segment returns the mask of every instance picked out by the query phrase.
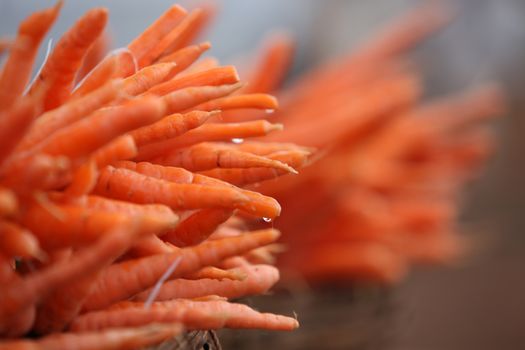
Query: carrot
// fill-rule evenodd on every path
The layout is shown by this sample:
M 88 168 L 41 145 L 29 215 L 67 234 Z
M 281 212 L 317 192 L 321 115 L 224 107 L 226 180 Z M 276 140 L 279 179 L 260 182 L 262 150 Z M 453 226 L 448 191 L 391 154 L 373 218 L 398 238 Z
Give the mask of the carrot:
M 120 49 L 114 51 L 107 56 L 80 81 L 72 93 L 70 99 L 74 100 L 94 91 L 106 84 L 113 79 L 126 78 L 137 72 L 137 66 L 135 58 L 129 50 L 125 49 Z
M 14 214 L 18 212 L 18 201 L 15 193 L 10 189 L 0 186 L 0 218 L 9 217 L 13 216 Z
M 239 269 L 224 270 L 216 267 L 208 266 L 201 269 L 193 273 L 184 276 L 184 278 L 190 280 L 211 279 L 218 280 L 222 280 L 226 279 L 236 281 L 241 281 L 247 278 L 247 274 L 243 271 Z
M 205 57 L 196 62 L 185 70 L 176 75 L 180 78 L 191 75 L 196 73 L 201 72 L 215 68 L 218 68 L 220 65 L 219 60 L 213 57 Z
M 85 196 L 85 202 L 83 203 L 86 208 L 95 210 L 96 211 L 103 211 L 123 214 L 130 217 L 138 216 L 138 217 L 151 215 L 163 217 L 166 220 L 177 220 L 178 216 L 173 213 L 171 209 L 164 205 L 156 204 L 138 204 L 101 197 L 93 195 Z
M 121 254 L 130 245 L 130 239 L 136 236 L 140 232 L 133 225 L 119 227 L 114 225 L 115 230 L 106 235 L 93 246 L 80 251 L 72 261 L 60 262 L 9 285 L 0 291 L 0 334 L 16 335 L 25 333 L 31 325 L 26 323 L 25 330 L 21 327 L 15 331 L 10 321 L 12 316 L 16 314 L 25 313 L 33 308 L 35 303 L 45 298 L 55 290 L 75 281 L 81 278 L 86 274 L 94 273 Z
M 160 42 L 187 13 L 183 8 L 178 5 L 173 5 L 167 10 L 151 25 L 128 45 L 128 48 L 136 58 L 137 62 L 141 62 L 144 56 Z
M 243 109 L 257 109 L 274 110 L 278 108 L 278 103 L 276 98 L 267 94 L 257 94 L 245 94 L 225 97 L 211 101 L 195 106 L 194 109 L 201 110 L 214 110 Z
M 30 78 L 31 73 L 40 43 L 53 24 L 62 6 L 62 1 L 58 1 L 55 6 L 41 11 L 35 12 L 21 23 L 19 28 L 17 36 L 10 48 L 10 54 L 0 74 L 0 109 L 6 109 L 12 105 L 17 98 L 21 96 Z
M 11 222 L 4 220 L 0 220 L 0 250 L 5 256 L 9 257 L 32 258 L 43 259 L 45 255 L 42 251 L 36 238 L 27 230 Z
M 158 344 L 168 339 L 176 336 L 182 332 L 182 326 L 177 323 L 173 324 L 166 323 L 162 324 L 151 324 L 143 327 L 123 328 L 116 328 L 94 332 L 68 333 L 53 334 L 36 340 L 12 340 L 0 342 L 0 350 L 49 350 L 53 349 L 58 350 L 64 349 L 85 350 L 129 350 L 151 346 Z
M 96 164 L 99 169 L 107 165 L 111 165 L 113 163 L 117 161 L 131 159 L 135 157 L 138 152 L 137 147 L 134 140 L 132 136 L 128 134 L 116 138 L 102 147 L 97 150 L 92 154 L 92 158 Z
M 174 63 L 160 63 L 155 65 L 147 66 L 143 68 L 131 76 L 125 79 L 123 89 L 125 93 L 134 96 L 138 95 L 160 83 L 166 80 L 177 65 Z
M 33 121 L 38 115 L 43 108 L 43 90 L 41 92 L 32 96 L 27 96 L 20 99 L 9 109 L 0 113 L 0 167 L 18 144 L 30 126 Z
M 207 143 L 202 143 L 197 145 L 170 152 L 153 159 L 154 163 L 171 166 L 180 166 L 191 171 L 199 171 L 217 168 L 241 168 L 264 167 L 286 171 L 290 173 L 297 173 L 294 169 L 283 163 L 273 160 L 247 153 L 224 147 L 219 144 Z
M 280 206 L 278 202 L 272 198 L 260 194 L 255 192 L 239 189 L 232 185 L 215 179 L 196 174 L 195 175 L 185 169 L 173 167 L 169 167 L 143 162 L 139 163 L 127 162 L 118 162 L 118 166 L 124 168 L 155 178 L 181 184 L 191 184 L 217 187 L 221 187 L 239 192 L 250 200 L 249 205 L 240 204 L 238 208 L 251 214 L 269 218 L 274 218 L 280 215 Z M 221 218 L 228 214 L 226 210 L 221 214 L 220 212 L 210 211 L 213 215 L 209 218 L 211 221 L 209 226 L 205 226 L 209 230 L 221 221 Z M 193 223 L 189 226 L 197 229 L 203 234 L 205 233 L 199 230 L 205 228 L 199 225 L 195 226 Z
M 150 177 L 122 168 L 116 169 L 112 167 L 108 167 L 102 170 L 95 192 L 100 195 L 113 198 L 139 203 L 159 203 L 167 205 L 174 209 L 224 208 L 232 208 L 239 207 L 246 209 L 248 198 L 235 189 L 229 188 L 220 188 L 189 184 L 180 184 L 168 182 Z
M 69 181 L 71 165 L 67 157 L 59 156 L 51 156 L 44 154 L 37 154 L 28 160 L 26 159 L 8 164 L 10 166 L 0 171 L 0 184 L 10 187 L 21 193 L 30 193 L 36 189 L 54 189 L 63 187 Z
M 20 221 L 23 225 L 32 231 L 44 249 L 55 249 L 69 246 L 78 247 L 86 243 L 92 242 L 109 230 L 118 225 L 126 225 L 133 220 L 121 212 L 91 209 L 87 209 L 82 206 L 49 202 L 45 204 L 31 203 L 21 216 Z M 154 212 L 143 213 L 139 216 L 135 215 L 140 232 L 161 233 L 170 228 L 174 227 L 178 219 L 172 212 L 169 216 L 165 211 L 156 215 Z
M 250 137 L 264 136 L 274 131 L 284 130 L 282 124 L 272 124 L 264 120 L 240 123 L 209 123 L 193 130 L 190 130 L 183 135 L 163 142 L 156 145 L 155 148 L 163 148 L 171 150 L 177 148 L 187 147 L 201 142 L 220 141 L 229 141 L 233 139 L 242 139 Z
M 166 282 L 161 288 L 155 300 L 160 301 L 183 298 L 187 299 L 211 295 L 217 295 L 231 299 L 266 293 L 279 279 L 279 273 L 276 268 L 268 265 L 256 265 L 238 269 L 246 274 L 247 277 L 241 281 L 231 280 L 220 280 L 209 279 L 193 280 L 178 279 Z M 141 301 L 145 301 L 151 292 L 151 290 L 147 290 L 135 296 L 134 300 Z
M 205 209 L 196 212 L 180 222 L 178 226 L 174 229 L 169 231 L 161 237 L 163 240 L 171 243 L 179 247 L 189 246 L 200 243 L 209 237 L 218 226 L 223 223 L 233 215 L 233 211 L 229 209 Z
M 186 29 L 178 39 L 177 45 L 173 45 L 165 52 L 169 54 L 171 50 L 173 50 L 185 47 L 191 44 L 199 35 L 203 30 L 215 16 L 216 12 L 216 5 L 211 2 L 206 2 L 199 4 L 199 9 L 193 12 L 195 16 L 189 24 L 187 30 Z
M 71 182 L 64 192 L 65 196 L 73 198 L 82 196 L 91 192 L 96 184 L 98 176 L 98 171 L 97 164 L 94 160 L 90 159 L 83 164 L 76 170 L 74 174 Z
M 182 48 L 179 44 L 180 40 L 184 40 L 185 32 L 191 30 L 193 24 L 197 20 L 199 15 L 202 10 L 200 9 L 195 9 L 190 14 L 183 18 L 181 22 L 176 26 L 168 33 L 153 47 L 144 55 L 143 55 L 139 61 L 139 66 L 145 66 L 150 64 L 156 60 L 166 51 L 171 51 Z
M 255 248 L 275 241 L 279 235 L 278 231 L 272 229 L 253 232 L 236 237 L 202 243 L 196 246 L 181 249 L 173 253 L 151 256 L 112 265 L 105 270 L 97 281 L 95 289 L 86 302 L 83 308 L 87 311 L 102 309 L 113 303 L 126 299 L 154 285 L 175 259 L 181 259 L 176 269 L 169 278 L 172 279 L 196 271 L 202 267 L 213 265 L 230 256 L 237 255 Z
M 114 80 L 91 93 L 76 100 L 71 101 L 56 109 L 47 112 L 42 115 L 36 120 L 22 140 L 16 151 L 23 151 L 27 150 L 61 128 L 65 127 L 83 118 L 113 100 L 119 97 L 122 84 L 121 80 Z
M 183 134 L 190 130 L 198 127 L 205 123 L 210 118 L 220 113 L 217 111 L 210 112 L 194 111 L 184 114 L 173 114 L 168 116 L 153 124 L 134 130 L 130 133 L 138 147 L 148 144 L 153 144 L 161 142 L 167 139 L 173 138 Z
M 286 73 L 291 63 L 294 49 L 292 38 L 285 34 L 279 33 L 269 38 L 265 48 L 258 63 L 252 71 L 248 79 L 248 84 L 243 92 L 246 93 L 266 93 L 274 91 L 278 88 Z
M 208 50 L 211 46 L 210 42 L 205 42 L 200 44 L 188 46 L 174 52 L 166 56 L 162 57 L 158 60 L 159 63 L 170 62 L 176 63 L 176 69 L 171 73 L 174 75 L 183 71 L 192 65 L 196 61 L 200 58 L 203 53 Z
M 138 326 L 152 322 L 182 322 L 187 329 L 205 329 L 238 328 L 280 330 L 292 330 L 298 327 L 298 322 L 293 318 L 271 314 L 260 313 L 245 305 L 231 303 L 222 300 L 200 301 L 193 301 L 181 299 L 167 302 L 155 302 L 151 309 L 144 308 L 142 303 L 127 303 L 121 306 L 117 305 L 112 309 L 88 313 L 80 316 L 72 323 L 71 329 L 75 331 L 85 331 L 101 329 L 112 327 L 133 326 Z
M 79 69 L 75 78 L 76 82 L 80 81 L 90 73 L 103 59 L 106 55 L 110 46 L 111 39 L 107 31 L 104 31 L 95 41 L 88 50 Z
M 151 97 L 138 98 L 120 106 L 103 109 L 94 113 L 88 117 L 59 130 L 42 141 L 39 145 L 35 146 L 35 150 L 52 155 L 64 155 L 76 159 L 80 159 L 87 156 L 88 154 L 124 133 L 156 121 L 162 117 L 164 113 L 164 106 L 162 100 Z M 77 141 L 74 144 L 69 141 L 73 139 Z
M 222 67 L 212 68 L 211 69 L 195 73 L 180 77 L 176 77 L 171 80 L 153 87 L 146 92 L 161 96 L 166 95 L 174 91 L 189 87 L 202 86 L 218 86 L 226 84 L 234 84 L 239 82 L 239 77 L 236 69 L 232 66 L 226 66 Z
M 225 96 L 240 88 L 243 84 L 235 84 L 233 85 L 212 86 L 192 87 L 178 90 L 164 96 L 163 99 L 167 106 L 167 113 L 170 114 L 184 111 L 191 107 L 206 101 Z
M 82 62 L 84 56 L 93 42 L 95 41 L 102 32 L 106 24 L 108 15 L 106 9 L 102 8 L 96 8 L 89 11 L 76 22 L 61 38 L 47 60 L 29 92 L 31 94 L 38 90 L 45 83 L 45 110 L 54 109 L 68 99 L 71 92 L 76 74 Z
M 142 239 L 132 246 L 132 247 L 125 256 L 128 257 L 136 258 L 158 254 L 172 253 L 174 250 L 173 246 L 167 244 L 157 236 L 151 236 Z
M 0 56 L 2 56 L 3 55 L 5 51 L 9 50 L 13 43 L 12 39 L 4 37 L 0 38 Z

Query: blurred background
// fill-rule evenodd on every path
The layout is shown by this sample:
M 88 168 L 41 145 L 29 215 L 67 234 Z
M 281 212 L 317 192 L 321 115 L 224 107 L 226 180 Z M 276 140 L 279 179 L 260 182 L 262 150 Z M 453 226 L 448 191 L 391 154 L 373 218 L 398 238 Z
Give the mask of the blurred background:
M 427 97 L 453 92 L 480 81 L 498 81 L 505 87 L 509 102 L 508 114 L 495 124 L 499 135 L 499 146 L 482 177 L 470 186 L 466 192 L 462 220 L 467 234 L 474 237 L 476 250 L 457 265 L 449 267 L 419 268 L 405 281 L 394 289 L 392 298 L 393 316 L 390 324 L 392 337 L 385 349 L 525 349 L 525 180 L 525 5 L 524 0 L 456 0 L 449 2 L 456 8 L 457 17 L 453 23 L 426 42 L 413 53 L 414 60 L 424 73 Z M 211 53 L 225 63 L 234 62 L 254 50 L 266 35 L 276 30 L 290 31 L 297 40 L 297 52 L 290 78 L 330 58 L 350 50 L 387 22 L 417 4 L 412 0 L 329 0 L 325 1 L 305 0 L 216 0 L 220 11 L 203 38 L 214 44 Z M 114 47 L 124 46 L 174 1 L 161 0 L 95 0 L 89 1 L 67 0 L 60 18 L 49 36 L 55 39 L 89 8 L 100 5 L 110 8 L 110 25 Z M 18 23 L 33 10 L 50 5 L 54 1 L 32 0 L 0 0 L 0 36 L 14 34 Z M 186 0 L 178 2 L 189 8 L 198 6 L 199 2 Z

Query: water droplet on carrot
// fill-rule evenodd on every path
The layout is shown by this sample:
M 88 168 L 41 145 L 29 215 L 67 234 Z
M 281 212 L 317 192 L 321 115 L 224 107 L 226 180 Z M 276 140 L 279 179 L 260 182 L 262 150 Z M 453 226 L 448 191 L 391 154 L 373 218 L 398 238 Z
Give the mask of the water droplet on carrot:
M 272 114 L 276 111 L 273 109 L 267 109 L 265 110 L 266 114 Z
M 263 217 L 263 221 L 268 222 L 266 223 L 272 222 L 272 219 L 267 217 Z
M 240 144 L 244 142 L 244 139 L 240 138 L 235 138 L 231 139 L 231 142 L 235 144 Z

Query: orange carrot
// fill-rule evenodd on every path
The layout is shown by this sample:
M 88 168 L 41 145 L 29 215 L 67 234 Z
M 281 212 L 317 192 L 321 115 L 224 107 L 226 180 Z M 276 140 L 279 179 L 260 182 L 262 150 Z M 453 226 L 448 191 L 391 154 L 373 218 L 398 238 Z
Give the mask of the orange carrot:
M 242 139 L 250 137 L 264 136 L 274 131 L 284 130 L 282 124 L 272 124 L 263 119 L 257 121 L 238 123 L 210 123 L 203 125 L 197 129 L 191 130 L 177 138 L 170 139 L 156 145 L 156 148 L 163 148 L 171 150 L 178 148 L 187 147 L 201 142 L 220 141 L 229 141 L 233 139 Z
M 72 181 L 69 185 L 64 191 L 65 196 L 73 198 L 82 196 L 91 192 L 96 184 L 98 176 L 98 171 L 97 164 L 94 160 L 90 159 L 83 164 L 77 169 L 73 175 Z
M 237 207 L 246 209 L 248 198 L 235 189 L 229 188 L 210 187 L 192 184 L 179 184 L 153 178 L 126 169 L 109 167 L 102 170 L 95 192 L 108 197 L 139 203 L 161 203 L 169 206 L 174 209 L 224 208 L 233 208 Z
M 153 87 L 146 92 L 161 96 L 166 95 L 174 91 L 189 87 L 202 86 L 218 86 L 226 84 L 234 84 L 239 82 L 239 77 L 236 70 L 233 66 L 226 66 L 222 67 L 212 68 L 211 69 L 191 74 L 181 77 L 176 77 L 171 80 Z
M 176 63 L 160 63 L 158 64 L 144 67 L 133 75 L 125 79 L 123 88 L 124 92 L 132 96 L 138 95 L 164 81 L 168 78 L 172 70 L 176 67 Z
M 179 324 L 166 324 L 151 324 L 143 327 L 123 328 L 116 328 L 94 332 L 68 333 L 53 334 L 36 340 L 12 340 L 0 342 L 0 350 L 35 350 L 58 349 L 93 350 L 129 350 L 156 345 L 166 340 L 176 336 L 182 332 L 182 326 Z
M 108 15 L 106 9 L 102 8 L 96 8 L 89 11 L 75 23 L 73 27 L 62 36 L 57 45 L 48 58 L 35 82 L 32 86 L 29 93 L 33 93 L 45 83 L 45 110 L 49 110 L 55 108 L 64 102 L 69 96 L 73 87 L 75 76 L 82 62 L 84 56 L 91 45 L 98 37 L 102 32 L 106 24 Z
M 163 98 L 167 106 L 167 113 L 170 114 L 180 112 L 206 101 L 225 96 L 240 88 L 243 84 L 235 84 L 233 85 L 212 86 L 192 87 L 179 90 L 166 95 Z
M 9 56 L 0 74 L 0 109 L 7 109 L 23 92 L 29 80 L 39 45 L 54 22 L 59 12 L 62 5 L 62 1 L 58 1 L 54 7 L 44 10 L 36 12 L 23 21 L 19 28 L 17 37 L 11 47 Z
M 41 152 L 52 155 L 65 155 L 74 158 L 81 158 L 86 156 L 91 152 L 124 133 L 156 121 L 162 117 L 164 113 L 164 106 L 161 100 L 150 97 L 143 97 L 145 98 L 135 99 L 123 105 L 115 107 L 111 107 L 98 111 L 90 116 L 59 130 L 41 142 L 35 149 Z M 70 142 L 71 138 L 77 141 L 74 143 Z
M 61 128 L 65 127 L 81 119 L 113 100 L 118 98 L 123 83 L 119 80 L 114 80 L 103 87 L 81 98 L 69 102 L 58 108 L 45 113 L 38 118 L 24 137 L 17 150 L 23 151 L 30 148 Z
M 98 89 L 113 79 L 126 78 L 137 72 L 137 67 L 135 59 L 131 52 L 126 49 L 121 49 L 115 51 L 107 56 L 95 67 L 86 76 L 77 86 L 73 92 L 70 98 L 72 100 L 79 98 Z
M 199 35 L 202 31 L 209 23 L 214 17 L 216 12 L 216 5 L 211 2 L 206 2 L 199 4 L 199 10 L 194 12 L 194 17 L 188 27 L 182 34 L 178 39 L 177 46 L 173 45 L 165 52 L 169 54 L 171 50 L 175 50 L 190 45 Z
M 163 39 L 180 21 L 188 12 L 178 5 L 173 5 L 167 10 L 152 24 L 128 45 L 128 48 L 136 58 L 138 62 L 142 61 L 143 57 Z
M 217 227 L 228 219 L 233 215 L 233 211 L 228 209 L 205 209 L 196 212 L 180 222 L 175 229 L 169 231 L 161 237 L 163 240 L 171 243 L 179 247 L 183 247 L 193 245 L 200 243 L 210 236 Z
M 187 299 L 211 295 L 217 295 L 231 299 L 245 297 L 251 295 L 262 294 L 268 291 L 279 279 L 279 272 L 275 267 L 267 265 L 256 265 L 238 269 L 244 272 L 247 277 L 241 281 L 229 280 L 220 280 L 208 279 L 194 280 L 178 279 L 166 282 L 161 288 L 159 293 L 156 297 L 156 301 L 160 301 L 183 298 Z M 152 290 L 147 290 L 135 296 L 134 300 L 141 301 L 147 300 Z
M 210 112 L 194 111 L 182 115 L 180 114 L 173 114 L 168 116 L 153 124 L 134 130 L 130 133 L 138 147 L 148 144 L 162 142 L 162 141 L 176 137 L 185 133 L 189 130 L 199 127 L 210 118 L 220 113 L 217 111 Z
M 213 265 L 230 256 L 237 255 L 263 245 L 269 244 L 277 239 L 279 235 L 278 231 L 272 229 L 253 232 L 236 237 L 202 243 L 196 246 L 185 248 L 170 254 L 157 255 L 115 264 L 107 268 L 98 280 L 95 289 L 84 305 L 84 310 L 99 310 L 115 302 L 124 300 L 154 285 L 175 259 L 182 259 L 170 277 L 171 278 L 179 277 L 197 270 L 202 267 Z
M 33 121 L 43 108 L 43 90 L 41 92 L 32 96 L 27 96 L 20 99 L 9 109 L 0 113 L 0 167 L 18 144 L 30 126 Z
M 275 110 L 278 106 L 277 99 L 271 95 L 256 93 L 252 94 L 247 94 L 231 96 L 226 97 L 203 103 L 194 107 L 194 109 L 201 110 L 213 110 L 242 109 L 256 109 Z
M 226 270 L 215 267 L 209 266 L 201 269 L 193 273 L 185 275 L 184 278 L 190 280 L 198 280 L 206 278 L 207 279 L 222 280 L 227 279 L 229 280 L 240 281 L 244 280 L 247 276 L 245 272 L 239 269 L 234 269 Z
M 88 50 L 79 69 L 75 78 L 76 82 L 80 81 L 100 63 L 106 55 L 110 46 L 110 37 L 107 31 L 104 31 L 95 41 L 92 45 Z
M 116 306 L 112 309 L 88 313 L 80 316 L 73 322 L 71 329 L 75 331 L 87 331 L 122 326 L 138 326 L 152 322 L 182 322 L 187 329 L 219 329 L 224 327 L 231 328 L 265 329 L 274 330 L 292 330 L 298 327 L 298 322 L 293 318 L 271 314 L 260 313 L 245 305 L 231 303 L 221 300 L 199 301 L 193 301 L 181 299 L 167 302 L 157 302 L 153 304 L 151 309 L 145 308 L 142 303 L 128 303 Z
M 246 93 L 268 93 L 276 90 L 279 86 L 289 68 L 291 62 L 294 49 L 293 40 L 285 34 L 280 33 L 275 35 L 268 39 L 267 47 L 263 51 L 261 60 L 251 73 L 246 87 L 243 92 Z
M 172 253 L 174 250 L 173 246 L 167 244 L 162 240 L 156 236 L 151 236 L 142 239 L 132 246 L 130 250 L 127 252 L 126 257 L 129 258 L 129 257 L 136 258 L 158 254 Z
M 185 70 L 198 60 L 201 55 L 211 47 L 211 45 L 208 41 L 203 43 L 189 46 L 176 51 L 173 53 L 163 57 L 158 60 L 160 63 L 167 62 L 172 62 L 176 63 L 176 69 L 171 73 L 174 75 Z
M 196 9 L 191 12 L 190 14 L 183 18 L 181 22 L 168 33 L 138 61 L 141 67 L 149 64 L 157 59 L 166 51 L 172 52 L 174 50 L 181 49 L 179 42 L 184 40 L 185 32 L 192 30 L 192 26 L 198 18 L 202 10 Z
M 241 168 L 264 167 L 282 170 L 292 173 L 297 173 L 294 169 L 283 163 L 245 152 L 243 152 L 216 144 L 208 143 L 202 143 L 197 145 L 181 149 L 177 149 L 164 155 L 154 158 L 153 162 L 158 164 L 172 166 L 180 166 L 191 171 L 199 171 L 217 168 Z
M 101 168 L 107 165 L 111 165 L 113 163 L 117 161 L 131 159 L 135 157 L 138 152 L 137 147 L 134 140 L 132 136 L 128 134 L 118 137 L 104 146 L 95 151 L 92 155 L 92 158 L 95 162 L 98 168 Z
M 53 249 L 70 246 L 77 247 L 88 242 L 92 242 L 109 230 L 119 225 L 129 224 L 132 219 L 122 213 L 113 211 L 89 209 L 82 206 L 61 204 L 49 202 L 45 204 L 32 203 L 21 216 L 20 221 L 23 225 L 32 231 L 44 249 Z M 164 212 L 157 214 L 149 212 L 136 217 L 138 228 L 141 232 L 161 233 L 175 225 L 178 219 L 175 214 L 168 215 Z

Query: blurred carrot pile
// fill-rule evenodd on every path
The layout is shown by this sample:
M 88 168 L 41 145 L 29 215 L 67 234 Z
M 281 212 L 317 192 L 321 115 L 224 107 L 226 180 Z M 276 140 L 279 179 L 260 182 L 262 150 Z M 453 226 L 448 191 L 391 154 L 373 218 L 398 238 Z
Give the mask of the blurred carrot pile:
M 278 199 L 285 210 L 275 224 L 282 232 L 286 251 L 279 256 L 278 265 L 286 276 L 304 278 L 309 282 L 359 280 L 367 280 L 391 283 L 402 279 L 411 263 L 447 263 L 459 255 L 466 246 L 457 231 L 457 220 L 463 186 L 476 175 L 494 148 L 494 136 L 488 121 L 502 113 L 504 105 L 501 90 L 493 84 L 485 84 L 429 102 L 421 102 L 422 88 L 421 75 L 408 57 L 410 49 L 444 26 L 451 18 L 450 11 L 433 1 L 415 9 L 386 28 L 349 55 L 338 59 L 301 76 L 286 89 L 280 90 L 279 85 L 290 61 L 293 49 L 291 40 L 283 35 L 272 38 L 262 50 L 259 65 L 253 68 L 246 91 L 277 94 L 281 103 L 280 109 L 268 119 L 284 124 L 284 131 L 261 138 L 268 149 L 282 147 L 278 142 L 292 142 L 314 148 L 318 151 L 298 176 L 288 176 L 250 187 Z M 241 120 L 262 117 L 262 111 L 245 114 L 225 114 L 226 120 Z M 242 186 L 253 183 L 253 179 L 232 182 Z M 222 170 L 222 179 L 235 180 L 231 175 Z M 247 142 L 244 149 L 255 147 L 255 143 Z
M 276 267 L 258 263 L 258 250 L 278 239 L 279 231 L 270 229 L 248 232 L 227 227 L 214 233 L 216 227 L 236 212 L 272 219 L 280 214 L 280 206 L 274 199 L 200 173 L 220 168 L 246 169 L 256 176 L 278 173 L 287 174 L 307 159 L 296 146 L 277 147 L 268 155 L 266 147 L 247 148 L 215 141 L 262 136 L 283 127 L 261 120 L 242 123 L 216 123 L 222 110 L 244 108 L 267 110 L 278 107 L 275 98 L 267 94 L 233 93 L 243 87 L 233 66 L 218 66 L 210 59 L 198 60 L 211 44 L 190 44 L 210 16 L 210 8 L 188 12 L 175 4 L 125 48 L 105 54 L 104 28 L 109 14 L 102 7 L 88 11 L 56 43 L 33 81 L 29 82 L 38 48 L 60 12 L 62 1 L 53 7 L 36 12 L 22 22 L 15 38 L 1 43 L 9 52 L 0 73 L 0 284 L 0 349 L 130 349 L 155 344 L 180 333 L 183 329 L 254 328 L 290 331 L 299 325 L 295 318 L 263 313 L 227 300 L 266 292 L 280 277 Z

